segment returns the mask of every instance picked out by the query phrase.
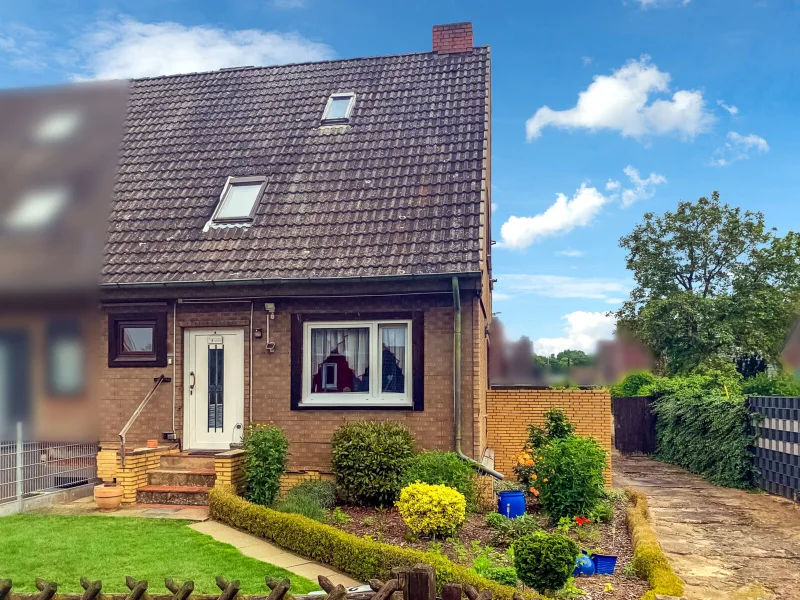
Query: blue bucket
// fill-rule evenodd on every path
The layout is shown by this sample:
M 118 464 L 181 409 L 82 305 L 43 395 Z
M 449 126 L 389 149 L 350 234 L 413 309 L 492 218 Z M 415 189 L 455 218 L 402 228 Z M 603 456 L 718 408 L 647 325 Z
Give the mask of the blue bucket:
M 583 553 L 577 557 L 575 569 L 573 571 L 573 576 L 593 576 L 596 572 L 596 567 L 593 560 L 586 554 L 586 551 L 582 551 Z
M 617 556 L 611 555 L 593 554 L 592 559 L 595 565 L 595 573 L 599 575 L 610 575 L 614 572 L 617 560 Z
M 524 495 L 522 491 L 503 491 L 499 493 L 498 508 L 499 513 L 508 518 L 516 518 L 526 513 L 526 504 Z

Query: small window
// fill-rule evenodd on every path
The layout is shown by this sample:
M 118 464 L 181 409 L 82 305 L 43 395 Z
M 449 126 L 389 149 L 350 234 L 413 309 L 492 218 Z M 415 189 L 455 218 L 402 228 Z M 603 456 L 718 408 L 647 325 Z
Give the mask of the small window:
M 411 372 L 411 321 L 361 322 L 309 322 L 304 324 L 304 390 L 302 406 L 358 406 L 397 407 L 412 406 L 412 397 L 410 392 Z
M 43 118 L 37 125 L 34 131 L 34 139 L 41 143 L 56 143 L 64 140 L 70 137 L 76 132 L 82 121 L 82 116 L 78 111 L 70 110 L 65 110 L 58 112 L 52 113 Z
M 266 181 L 264 176 L 258 177 L 229 177 L 223 189 L 218 206 L 212 218 L 213 222 L 244 222 L 252 220 L 256 208 L 257 202 L 263 191 Z
M 84 385 L 84 364 L 85 356 L 84 339 L 82 334 L 80 321 L 55 321 L 48 325 L 47 344 L 47 381 L 50 394 L 58 396 L 73 396 L 82 392 Z
M 167 342 L 166 327 L 166 314 L 160 313 L 145 313 L 139 314 L 118 315 L 114 314 L 109 315 L 109 367 L 161 367 L 166 366 L 166 346 Z
M 355 94 L 351 93 L 345 93 L 341 94 L 334 94 L 330 96 L 323 114 L 322 124 L 335 124 L 348 123 L 351 115 L 355 99 Z
M 35 190 L 24 195 L 13 209 L 6 215 L 5 224 L 7 229 L 20 232 L 40 230 L 51 224 L 67 204 L 68 192 L 65 187 L 54 187 Z

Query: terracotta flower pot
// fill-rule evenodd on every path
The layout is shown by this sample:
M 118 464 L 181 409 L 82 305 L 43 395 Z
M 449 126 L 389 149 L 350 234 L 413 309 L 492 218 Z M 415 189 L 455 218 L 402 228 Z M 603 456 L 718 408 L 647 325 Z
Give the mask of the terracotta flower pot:
M 108 512 L 118 510 L 122 501 L 123 493 L 123 486 L 101 484 L 94 487 L 94 497 L 96 504 L 101 511 Z

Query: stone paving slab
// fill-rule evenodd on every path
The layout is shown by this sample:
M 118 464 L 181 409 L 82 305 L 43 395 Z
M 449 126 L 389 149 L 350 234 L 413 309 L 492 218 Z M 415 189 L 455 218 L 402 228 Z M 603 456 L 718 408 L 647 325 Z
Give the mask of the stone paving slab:
M 655 529 L 661 544 L 674 570 L 686 583 L 685 597 L 690 600 L 800 600 L 800 506 L 781 497 L 715 486 L 677 467 L 642 457 L 615 455 L 612 460 L 614 482 L 617 487 L 636 487 L 646 494 Z
M 318 574 L 329 577 L 334 584 L 341 584 L 346 587 L 354 587 L 362 584 L 342 574 L 337 572 L 329 567 L 284 550 L 259 538 L 214 521 L 207 521 L 192 524 L 188 527 L 210 536 L 217 541 L 233 545 L 244 555 L 269 563 L 316 582 Z
M 194 521 L 205 521 L 209 519 L 209 510 L 207 506 L 150 505 L 140 504 L 122 505 L 119 510 L 111 512 L 103 512 L 98 509 L 92 497 L 88 497 L 64 504 L 50 506 L 44 509 L 30 512 L 66 515 L 94 515 L 114 517 L 134 517 L 172 519 Z

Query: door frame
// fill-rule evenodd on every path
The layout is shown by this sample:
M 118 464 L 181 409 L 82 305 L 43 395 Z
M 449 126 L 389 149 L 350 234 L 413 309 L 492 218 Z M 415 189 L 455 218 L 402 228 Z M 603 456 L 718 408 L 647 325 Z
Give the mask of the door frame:
M 193 401 L 193 397 L 189 395 L 189 377 L 191 362 L 191 355 L 194 350 L 194 345 L 192 341 L 192 335 L 210 335 L 230 333 L 239 334 L 242 345 L 242 379 L 243 383 L 242 390 L 241 413 L 236 420 L 244 426 L 246 395 L 246 388 L 250 383 L 247 378 L 246 362 L 245 331 L 243 327 L 198 327 L 184 329 L 183 346 L 183 435 L 182 446 L 184 450 L 197 450 L 224 451 L 224 449 L 202 447 L 202 444 L 193 443 L 192 433 L 195 414 L 195 405 Z

